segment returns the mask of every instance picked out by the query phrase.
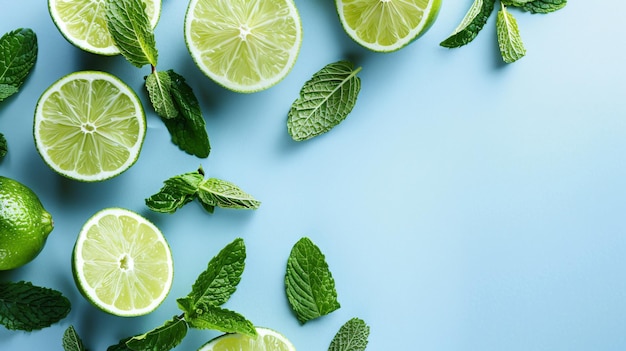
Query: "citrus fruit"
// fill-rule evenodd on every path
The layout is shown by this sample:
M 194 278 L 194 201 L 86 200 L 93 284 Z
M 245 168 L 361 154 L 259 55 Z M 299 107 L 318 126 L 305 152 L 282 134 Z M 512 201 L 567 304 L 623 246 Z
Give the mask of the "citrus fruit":
M 48 0 L 48 8 L 53 21 L 63 36 L 72 44 L 81 49 L 92 53 L 109 56 L 119 54 L 120 52 L 109 33 L 106 22 L 105 13 L 106 0 Z M 149 19 L 152 28 L 155 28 L 160 16 L 161 6 L 161 0 L 143 0 L 146 6 L 146 13 Z
M 43 159 L 53 170 L 69 178 L 82 181 L 101 181 L 118 175 L 132 166 L 138 158 L 146 132 L 146 124 L 144 111 L 139 99 L 132 89 L 115 76 L 104 72 L 90 71 L 82 71 L 67 75 L 51 85 L 40 97 L 36 107 L 34 125 L 34 136 L 37 149 Z
M 380 52 L 389 52 L 398 50 L 415 40 L 429 28 L 436 18 L 441 4 L 441 0 L 335 0 L 339 17 L 344 29 L 351 38 L 359 44 L 370 50 Z
M 17 268 L 33 260 L 42 250 L 48 236 L 53 229 L 53 223 L 51 215 L 45 210 L 37 195 L 30 188 L 15 180 L 0 176 L 0 270 L 7 270 Z
M 273 330 L 266 328 L 256 327 L 257 334 L 256 338 L 240 334 L 225 334 L 213 339 L 201 347 L 198 351 L 271 351 L 296 351 L 295 346 L 283 335 Z
M 185 19 L 184 33 L 187 46 L 192 57 L 202 72 L 219 84 L 233 91 L 248 93 L 266 89 L 278 83 L 289 73 L 298 56 L 302 40 L 301 20 L 293 0 L 190 0 Z
M 75 281 L 82 294 L 94 305 L 104 311 L 117 316 L 137 316 L 146 314 L 156 309 L 166 297 L 171 287 L 173 278 L 173 262 L 169 246 L 159 229 L 149 221 L 135 212 L 120 208 L 107 208 L 96 213 L 83 226 L 76 240 L 72 258 L 72 267 Z

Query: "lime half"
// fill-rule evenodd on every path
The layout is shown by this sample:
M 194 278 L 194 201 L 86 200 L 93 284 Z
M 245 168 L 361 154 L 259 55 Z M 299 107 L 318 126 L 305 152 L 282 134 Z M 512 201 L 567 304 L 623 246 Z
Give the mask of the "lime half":
M 34 125 L 34 136 L 37 149 L 45 162 L 55 171 L 69 178 L 84 181 L 101 181 L 118 175 L 132 166 L 138 158 L 146 132 L 145 115 L 140 101 L 132 89 L 119 79 L 108 73 L 93 71 L 82 71 L 65 76 L 50 86 L 41 96 L 36 106 Z
M 187 10 L 184 29 L 186 43 L 192 57 L 202 72 L 219 84 L 233 91 L 248 93 L 266 89 L 278 83 L 290 72 L 298 56 L 302 40 L 301 20 L 293 0 L 191 0 Z
M 296 351 L 295 346 L 283 335 L 278 332 L 267 328 L 256 327 L 257 334 L 256 338 L 240 334 L 224 334 L 210 341 L 201 347 L 198 351 Z
M 119 316 L 136 316 L 146 314 L 156 309 L 166 297 L 171 287 L 173 279 L 173 263 L 170 248 L 160 230 L 145 218 L 131 211 L 119 208 L 107 208 L 97 213 L 86 222 L 78 236 L 73 252 L 72 265 L 75 280 L 79 289 L 88 300 L 103 311 Z
M 429 28 L 436 19 L 442 0 L 335 0 L 339 17 L 344 29 L 351 38 L 359 44 L 373 51 L 382 52 L 389 52 L 398 50 L 415 40 Z
M 106 22 L 105 13 L 106 0 L 48 0 L 48 6 L 51 17 L 60 32 L 70 43 L 83 50 L 93 53 L 103 55 L 115 55 L 120 53 L 109 33 Z M 146 6 L 146 13 L 150 21 L 152 28 L 155 28 L 159 19 L 161 8 L 161 0 L 143 0 Z

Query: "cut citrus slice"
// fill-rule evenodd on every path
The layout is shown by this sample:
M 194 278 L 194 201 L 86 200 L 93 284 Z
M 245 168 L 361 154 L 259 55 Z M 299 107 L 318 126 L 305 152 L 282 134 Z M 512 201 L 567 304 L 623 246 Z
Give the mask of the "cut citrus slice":
M 256 338 L 240 334 L 225 334 L 213 339 L 201 347 L 198 351 L 259 351 L 263 350 L 280 351 L 296 351 L 295 346 L 283 335 L 273 330 L 266 328 L 256 327 L 257 334 Z
M 84 181 L 101 181 L 118 175 L 132 166 L 138 158 L 146 132 L 145 115 L 140 101 L 132 89 L 116 77 L 108 73 L 93 71 L 83 71 L 67 75 L 51 85 L 41 96 L 36 106 L 34 125 L 34 136 L 37 149 L 45 162 L 55 171 L 69 178 Z
M 379 52 L 389 52 L 398 50 L 415 40 L 429 28 L 436 18 L 441 4 L 441 0 L 335 0 L 340 20 L 346 32 L 354 41 L 368 49 Z
M 77 47 L 86 51 L 102 55 L 115 55 L 120 53 L 108 31 L 105 16 L 105 10 L 106 0 L 48 0 L 48 8 L 53 21 L 63 36 L 71 43 Z M 146 6 L 146 13 L 150 21 L 152 28 L 155 28 L 160 16 L 161 6 L 161 0 L 143 0 Z
M 163 235 L 156 226 L 141 216 L 129 210 L 118 208 L 107 208 L 98 212 L 85 223 L 79 234 L 73 251 L 72 266 L 75 281 L 82 294 L 94 305 L 104 311 L 117 316 L 136 316 L 146 314 L 156 309 L 166 297 L 171 287 L 173 278 L 173 263 L 170 249 Z
M 192 57 L 200 69 L 209 77 L 219 84 L 233 91 L 249 93 L 266 89 L 278 83 L 290 72 L 298 56 L 302 40 L 301 20 L 293 0 L 191 0 L 185 18 L 185 41 Z

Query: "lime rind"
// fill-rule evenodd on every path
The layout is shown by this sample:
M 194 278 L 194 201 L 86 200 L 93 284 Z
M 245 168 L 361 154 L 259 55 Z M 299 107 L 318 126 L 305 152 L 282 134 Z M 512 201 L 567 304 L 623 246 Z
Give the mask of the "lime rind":
M 185 16 L 184 35 L 186 44 L 190 54 L 198 67 L 205 75 L 224 88 L 241 93 L 253 93 L 267 89 L 279 83 L 289 74 L 295 64 L 301 48 L 303 32 L 300 15 L 293 0 L 259 0 L 227 3 L 221 2 L 209 2 L 205 0 L 192 0 L 189 4 Z M 276 10 L 259 15 L 252 12 L 263 8 L 272 8 Z M 272 36 L 278 36 L 281 40 L 275 40 Z M 235 11 L 239 7 L 245 7 L 240 11 Z
M 441 5 L 441 0 L 417 0 L 397 2 L 390 0 L 335 0 L 336 9 L 341 23 L 348 36 L 360 45 L 372 51 L 379 52 L 393 52 L 399 50 L 416 40 L 428 31 L 437 18 Z M 426 6 L 421 5 L 426 2 Z
M 72 254 L 72 272 L 77 286 L 84 297 L 99 309 L 110 314 L 123 317 L 131 317 L 145 315 L 159 307 L 168 295 L 173 283 L 173 261 L 170 247 L 160 230 L 149 220 L 129 210 L 121 208 L 106 208 L 96 213 L 85 223 L 78 236 Z M 149 271 L 157 271 L 161 274 L 166 270 L 167 280 L 161 281 L 150 277 Z M 148 245 L 138 245 L 135 239 L 142 236 L 151 236 Z M 98 252 L 98 257 L 86 258 L 82 255 L 85 250 Z M 116 241 L 114 236 L 125 229 L 130 229 L 134 232 L 123 232 L 121 240 Z M 132 271 L 142 272 L 142 277 L 151 279 L 138 280 Z M 154 260 L 155 255 L 165 259 L 165 261 Z M 115 227 L 101 230 L 108 225 Z M 141 298 L 146 298 L 150 301 L 140 301 Z M 157 294 L 150 290 L 158 290 Z
M 132 89 L 118 78 L 106 72 L 94 71 L 81 71 L 66 75 L 53 84 L 42 94 L 37 103 L 33 131 L 36 147 L 45 163 L 56 172 L 70 179 L 87 182 L 103 181 L 115 177 L 129 169 L 138 159 L 145 138 L 146 130 L 145 113 L 140 100 Z
M 113 56 L 121 53 L 115 44 L 107 29 L 104 13 L 104 7 L 107 0 L 48 0 L 48 9 L 51 17 L 55 25 L 64 38 L 70 43 L 78 48 L 91 53 L 106 56 Z M 161 0 L 144 0 L 151 26 L 154 29 L 158 23 L 161 13 Z M 84 29 L 84 23 L 87 19 L 90 21 L 89 26 Z M 66 10 L 73 13 L 62 14 Z

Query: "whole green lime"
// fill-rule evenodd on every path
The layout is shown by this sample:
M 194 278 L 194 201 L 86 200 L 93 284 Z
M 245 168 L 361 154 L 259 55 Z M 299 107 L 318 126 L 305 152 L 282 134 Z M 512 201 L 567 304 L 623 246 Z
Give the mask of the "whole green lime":
M 51 215 L 45 210 L 37 195 L 29 188 L 15 180 L 0 176 L 0 270 L 7 270 L 19 267 L 33 260 L 42 250 L 48 236 L 54 227 Z

